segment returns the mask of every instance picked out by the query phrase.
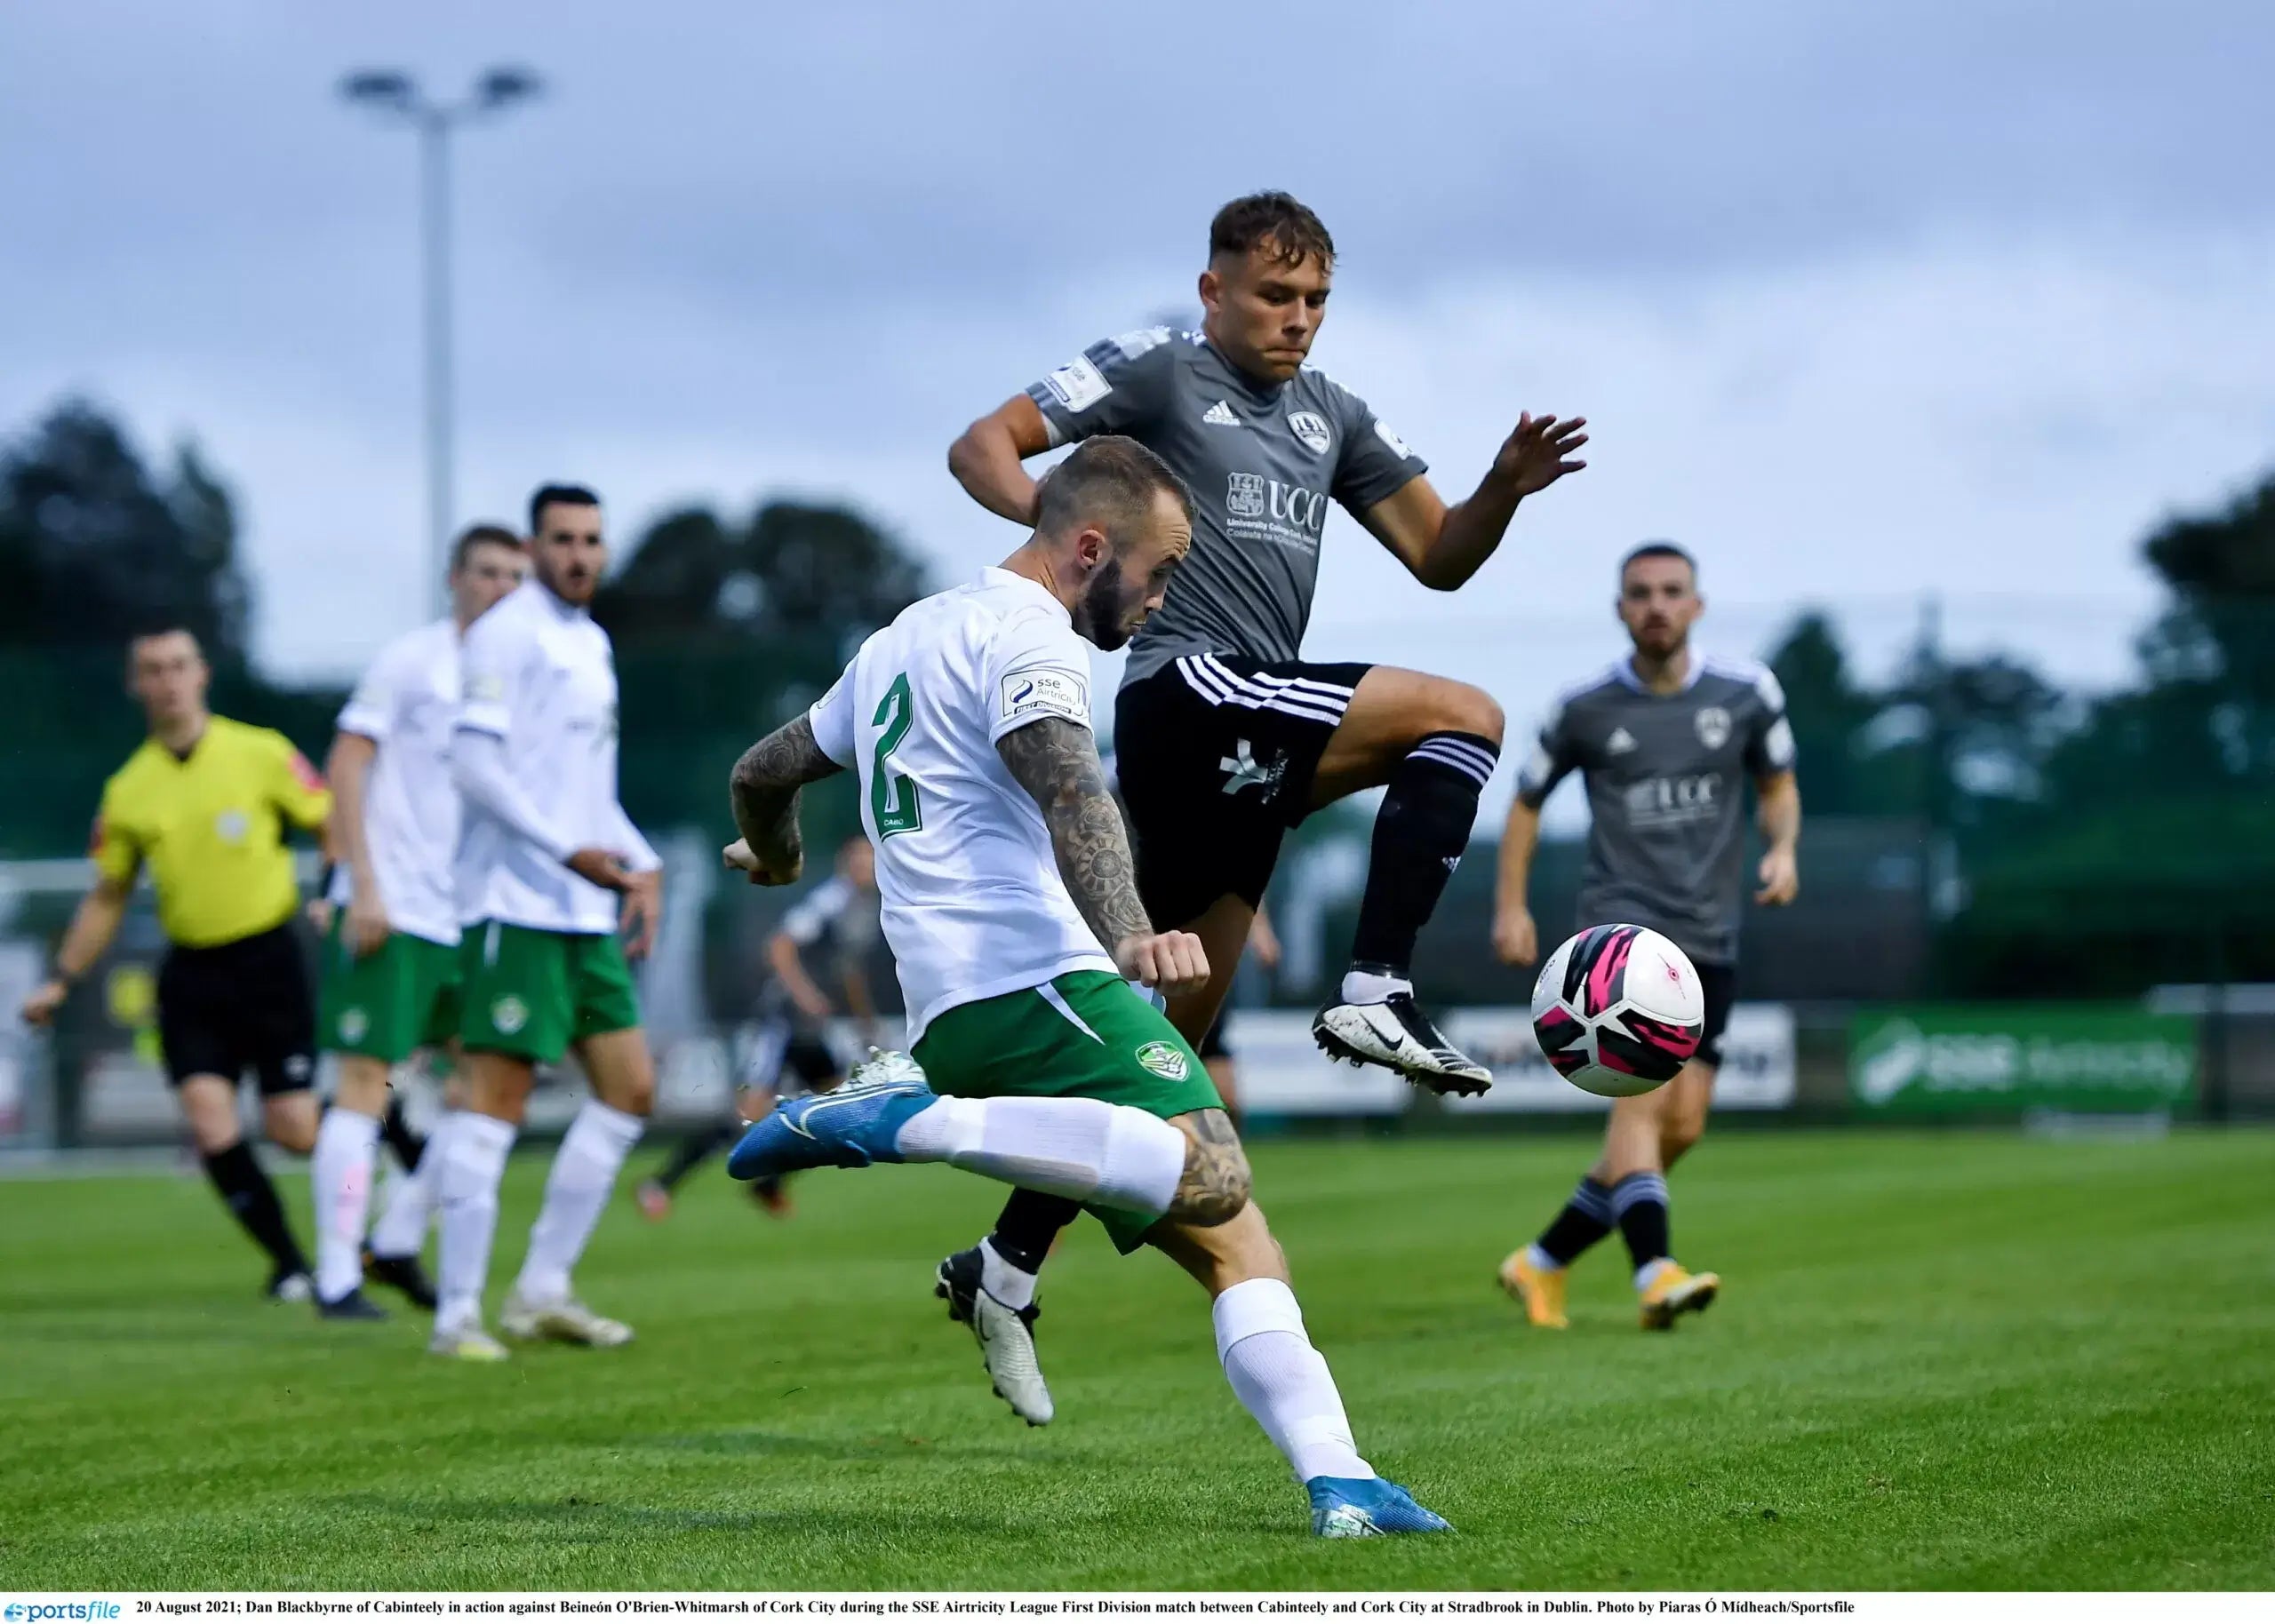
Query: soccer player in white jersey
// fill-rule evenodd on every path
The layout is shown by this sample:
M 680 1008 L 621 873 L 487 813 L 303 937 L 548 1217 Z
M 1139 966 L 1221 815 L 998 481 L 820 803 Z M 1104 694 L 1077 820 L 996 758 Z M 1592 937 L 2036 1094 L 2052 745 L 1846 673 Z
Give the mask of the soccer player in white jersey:
M 531 500 L 532 577 L 472 626 L 462 648 L 463 691 L 451 745 L 453 777 L 467 804 L 459 877 L 465 985 L 460 1031 L 472 1108 L 449 1118 L 440 1176 L 439 1298 L 432 1350 L 447 1356 L 491 1361 L 506 1352 L 483 1328 L 481 1300 L 498 1214 L 499 1186 L 537 1071 L 573 1047 L 593 1089 L 557 1151 L 522 1270 L 499 1314 L 507 1334 L 615 1347 L 632 1339 L 628 1326 L 590 1311 L 574 1294 L 570 1278 L 651 1107 L 655 1079 L 627 965 L 651 946 L 660 910 L 659 860 L 618 802 L 617 690 L 610 639 L 587 613 L 607 560 L 599 498 L 580 486 L 545 486 Z
M 386 1317 L 362 1292 L 364 1230 L 390 1071 L 416 1048 L 454 1042 L 458 1027 L 459 926 L 453 872 L 462 820 L 448 755 L 460 697 L 459 643 L 467 627 L 522 582 L 528 562 L 518 537 L 499 526 L 474 526 L 457 539 L 448 577 L 453 612 L 389 642 L 366 672 L 340 713 L 326 769 L 336 797 L 331 833 L 336 865 L 327 896 L 332 912 L 323 947 L 317 1040 L 337 1060 L 337 1090 L 319 1131 L 311 1168 L 317 1235 L 316 1285 L 319 1310 L 328 1318 L 368 1319 Z M 429 1308 L 433 1295 L 418 1264 L 439 1146 L 434 1140 L 396 1188 L 373 1246 L 372 1275 Z
M 1090 724 L 1089 642 L 1117 649 L 1161 602 L 1192 538 L 1193 498 L 1168 465 L 1132 439 L 1092 437 L 1043 482 L 1033 536 L 1000 569 L 913 606 L 866 642 L 842 678 L 810 712 L 746 752 L 732 778 L 738 840 L 725 856 L 759 883 L 789 883 L 801 870 L 798 786 L 846 769 L 858 770 L 883 903 L 882 920 L 903 985 L 915 1059 L 881 1055 L 834 1092 L 785 1103 L 751 1129 L 729 1160 L 731 1174 L 754 1179 L 813 1166 L 935 1161 L 1091 1205 L 1124 1253 L 1150 1243 L 1182 1264 L 1210 1294 L 1217 1347 L 1230 1383 L 1306 1488 L 1315 1532 L 1332 1537 L 1438 1531 L 1448 1526 L 1361 1457 L 1328 1365 L 1309 1341 L 1281 1254 L 1250 1196 L 1246 1158 L 1199 1056 L 1131 980 L 1173 997 L 1207 984 L 1210 967 L 1196 935 L 1154 929 L 1138 899 L 1125 825 L 1106 786 Z M 974 1327 L 1027 1350 L 1026 1368 L 988 1353 L 997 1387 L 1034 1425 L 1050 1419 L 1020 1317 L 1005 1310 Z

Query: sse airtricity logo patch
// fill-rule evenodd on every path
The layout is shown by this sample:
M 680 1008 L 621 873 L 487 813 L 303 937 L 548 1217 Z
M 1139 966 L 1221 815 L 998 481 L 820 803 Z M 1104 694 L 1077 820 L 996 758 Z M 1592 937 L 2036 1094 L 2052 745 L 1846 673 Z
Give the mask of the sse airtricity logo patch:
M 1188 1077 L 1189 1066 L 1185 1053 L 1178 1046 L 1166 1041 L 1153 1040 L 1142 1045 L 1137 1051 L 1138 1063 L 1146 1071 L 1167 1080 L 1180 1081 Z
M 524 1026 L 529 1016 L 529 1008 L 517 996 L 507 995 L 494 1001 L 491 1009 L 491 1024 L 502 1034 L 512 1037 Z

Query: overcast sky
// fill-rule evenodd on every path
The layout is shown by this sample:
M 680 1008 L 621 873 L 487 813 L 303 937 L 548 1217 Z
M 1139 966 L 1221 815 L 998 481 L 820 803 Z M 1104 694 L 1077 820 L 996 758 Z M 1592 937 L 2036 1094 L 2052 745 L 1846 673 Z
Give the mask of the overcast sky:
M 606 493 L 619 533 L 688 498 L 745 506 L 769 491 L 846 498 L 877 513 L 958 577 L 1017 541 L 953 487 L 941 459 L 962 424 L 1096 338 L 1192 308 L 1208 214 L 1235 192 L 1286 186 L 1324 214 L 1343 251 L 1319 359 L 1426 455 L 1449 498 L 1466 492 L 1521 408 L 1588 415 L 1590 470 L 1527 505 L 1503 553 L 1458 597 L 1424 593 L 1346 521 L 1330 527 L 1309 653 L 1416 663 L 1485 683 L 1520 714 L 1612 654 L 1611 561 L 1640 537 L 1673 536 L 1704 555 L 1713 647 L 1755 652 L 1800 601 L 1832 602 L 1870 659 L 1888 658 L 1937 587 L 1959 641 L 2012 643 L 2064 676 L 2115 681 L 2155 600 L 2136 543 L 2162 513 L 2216 500 L 2275 459 L 2275 195 L 2263 78 L 2275 56 L 2275 9 L 2258 4 L 1615 0 L 1595 4 L 804 7 L 695 3 L 363 6 L 13 0 L 0 10 L 0 429 L 77 390 L 117 407 L 148 448 L 192 434 L 234 479 L 261 593 L 260 649 L 283 673 L 343 674 L 425 607 L 412 141 L 333 99 L 343 69 L 402 65 L 447 92 L 499 60 L 539 69 L 547 98 L 466 138 L 458 163 L 462 513 L 510 516 L 538 479 L 579 477 Z

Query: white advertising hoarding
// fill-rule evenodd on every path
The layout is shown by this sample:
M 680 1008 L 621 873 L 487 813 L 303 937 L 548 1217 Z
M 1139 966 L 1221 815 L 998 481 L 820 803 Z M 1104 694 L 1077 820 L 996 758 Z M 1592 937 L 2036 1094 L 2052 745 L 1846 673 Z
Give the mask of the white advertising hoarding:
M 1377 1068 L 1354 1069 L 1322 1055 L 1311 1036 L 1309 1015 L 1292 1011 L 1242 1011 L 1230 1016 L 1225 1031 L 1238 1066 L 1238 1088 L 1243 1111 L 1259 1115 L 1383 1116 L 1402 1113 L 1412 1101 L 1412 1087 Z M 1519 1007 L 1452 1009 L 1442 1021 L 1451 1040 L 1493 1070 L 1495 1085 L 1484 1096 L 1446 1098 L 1448 1110 L 1459 1113 L 1572 1111 L 1607 1108 L 1608 1103 L 1575 1088 L 1548 1067 L 1533 1038 L 1529 1010 Z M 1718 1109 L 1783 1110 L 1793 1103 L 1796 1086 L 1794 1019 L 1789 1006 L 1741 1002 L 1732 1010 L 1714 1101 Z

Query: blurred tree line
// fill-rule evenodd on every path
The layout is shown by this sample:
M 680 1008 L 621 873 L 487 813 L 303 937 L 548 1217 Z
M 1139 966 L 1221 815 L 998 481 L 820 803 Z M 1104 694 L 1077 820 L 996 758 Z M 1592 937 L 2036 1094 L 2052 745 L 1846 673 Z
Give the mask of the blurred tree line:
M 2017 658 L 1949 657 L 1929 623 L 1894 677 L 1875 685 L 1856 674 L 1827 615 L 1804 612 L 1769 657 L 1786 689 L 1816 848 L 1829 851 L 1840 819 L 1910 851 L 1933 943 L 1927 990 L 2001 996 L 2129 995 L 2154 983 L 2275 976 L 2275 477 L 2222 508 L 2167 521 L 2143 546 L 2168 601 L 2139 640 L 2137 680 L 2106 695 L 2068 694 Z M 113 418 L 85 402 L 67 402 L 0 447 L 0 681 L 6 697 L 0 756 L 0 856 L 51 856 L 77 848 L 104 778 L 139 739 L 139 719 L 119 693 L 122 645 L 133 630 L 171 618 L 196 631 L 216 667 L 216 708 L 284 731 L 315 757 L 325 750 L 342 692 L 273 684 L 254 666 L 248 641 L 255 590 L 242 564 L 228 483 L 191 447 L 148 462 Z M 843 507 L 769 502 L 743 521 L 697 506 L 673 513 L 624 541 L 595 610 L 616 640 L 623 697 L 623 797 L 643 824 L 726 832 L 725 775 L 740 748 L 819 694 L 866 633 L 929 588 L 922 566 L 899 540 Z M 811 808 L 814 849 L 856 826 L 855 798 L 842 780 L 822 787 Z M 1840 951 L 1842 919 L 1816 919 L 1824 951 Z
M 0 447 L 0 567 L 11 590 L 0 598 L 0 856 L 51 856 L 79 848 L 105 779 L 140 739 L 140 716 L 122 694 L 125 641 L 154 625 L 186 625 L 200 637 L 213 667 L 216 710 L 283 731 L 314 759 L 323 759 L 345 688 L 280 686 L 258 671 L 249 642 L 256 593 L 237 551 L 235 512 L 225 481 L 187 445 L 160 463 L 144 459 L 115 418 L 85 402 L 68 402 Z M 729 827 L 724 784 L 736 754 L 832 682 L 860 637 L 928 590 L 922 565 L 898 539 L 847 508 L 774 501 L 738 523 L 702 507 L 679 510 L 616 545 L 616 566 L 595 607 L 615 640 L 622 694 L 623 797 L 634 817 L 653 827 L 697 824 L 722 838 Z M 833 784 L 812 799 L 816 845 L 857 826 L 853 794 Z
M 1928 991 L 1973 996 L 2128 996 L 2161 983 L 2275 979 L 2275 475 L 2218 509 L 2170 519 L 2143 542 L 2143 555 L 2167 588 L 2167 604 L 2136 641 L 2140 675 L 2123 689 L 2091 697 L 2067 693 L 2011 657 L 1946 657 L 1931 620 L 1893 681 L 1874 689 L 1854 677 L 1828 619 L 1804 614 L 1769 657 L 1787 693 L 1809 819 L 1917 812 L 1931 833 L 1924 879 L 1933 927 Z

